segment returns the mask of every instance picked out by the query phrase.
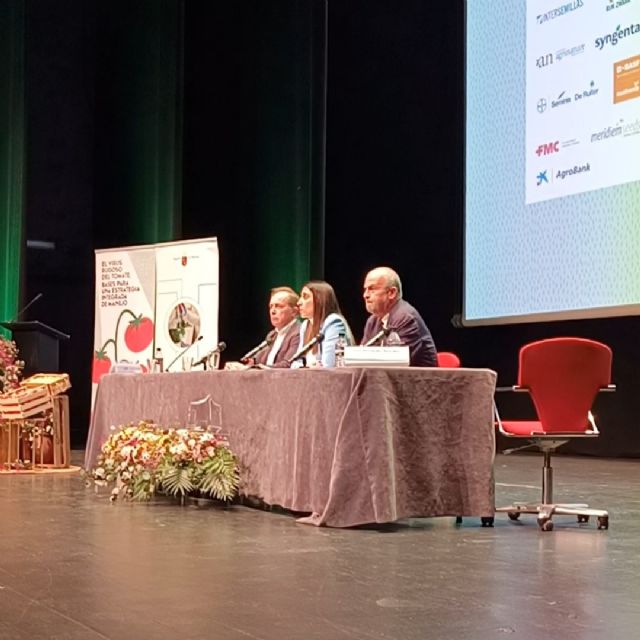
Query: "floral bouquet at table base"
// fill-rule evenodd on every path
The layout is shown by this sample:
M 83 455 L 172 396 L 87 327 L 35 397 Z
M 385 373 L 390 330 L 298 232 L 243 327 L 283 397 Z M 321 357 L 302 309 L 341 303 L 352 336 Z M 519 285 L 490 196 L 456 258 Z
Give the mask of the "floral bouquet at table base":
M 111 493 L 111 501 L 119 496 L 127 499 L 148 500 L 157 492 L 180 497 L 189 496 L 208 497 L 220 500 L 229 500 L 235 495 L 238 485 L 238 463 L 235 455 L 230 451 L 226 438 L 208 431 L 184 428 L 166 428 L 144 421 L 136 424 L 128 424 L 115 431 L 104 444 L 95 467 L 88 471 L 89 476 L 97 486 L 115 485 Z

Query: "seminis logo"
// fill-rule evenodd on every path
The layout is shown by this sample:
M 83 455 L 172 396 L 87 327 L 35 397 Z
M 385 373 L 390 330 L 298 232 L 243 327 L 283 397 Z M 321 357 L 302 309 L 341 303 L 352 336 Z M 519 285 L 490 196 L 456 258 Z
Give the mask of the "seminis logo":
M 633 23 L 623 29 L 619 25 L 610 33 L 595 39 L 595 46 L 598 50 L 602 51 L 606 45 L 616 46 L 620 40 L 633 36 L 636 36 L 640 34 L 640 23 Z

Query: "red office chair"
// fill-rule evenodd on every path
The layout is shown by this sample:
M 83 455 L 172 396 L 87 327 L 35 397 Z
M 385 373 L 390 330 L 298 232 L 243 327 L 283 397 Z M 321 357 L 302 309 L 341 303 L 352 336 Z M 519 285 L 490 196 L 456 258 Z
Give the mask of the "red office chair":
M 574 438 L 593 438 L 599 435 L 591 410 L 596 394 L 602 390 L 615 390 L 615 386 L 610 384 L 612 353 L 608 346 L 592 340 L 568 337 L 542 340 L 528 344 L 521 348 L 519 358 L 518 386 L 513 387 L 513 391 L 525 391 L 530 394 L 538 416 L 538 421 L 501 421 L 496 410 L 497 424 L 501 433 L 510 438 L 527 439 L 543 453 L 544 461 L 542 472 L 542 503 L 516 503 L 510 506 L 497 508 L 496 512 L 507 512 L 511 520 L 517 520 L 522 513 L 537 514 L 538 523 L 542 530 L 549 531 L 553 529 L 552 515 L 556 514 L 577 516 L 578 522 L 588 522 L 590 516 L 597 517 L 598 528 L 608 529 L 608 511 L 591 509 L 585 504 L 553 504 L 553 471 L 551 465 L 551 453 L 557 448 Z
M 460 358 L 454 353 L 450 352 L 437 352 L 437 361 L 438 367 L 451 368 L 459 368 L 461 364 Z

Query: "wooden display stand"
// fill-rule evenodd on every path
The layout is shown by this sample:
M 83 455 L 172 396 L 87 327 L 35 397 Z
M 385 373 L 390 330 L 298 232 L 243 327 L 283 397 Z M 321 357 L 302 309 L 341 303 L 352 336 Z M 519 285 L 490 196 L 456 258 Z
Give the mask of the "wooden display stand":
M 21 422 L 17 421 L 11 421 L 0 423 L 0 467 L 6 464 L 10 465 L 20 458 L 20 446 L 22 426 Z
M 31 469 L 62 469 L 70 467 L 69 397 L 62 393 L 71 387 L 68 374 L 37 374 L 23 381 L 19 387 L 0 396 L 0 464 L 10 468 L 19 461 L 31 460 Z M 46 416 L 50 410 L 52 414 L 52 434 L 44 434 L 48 420 Z M 25 423 L 31 423 L 31 435 L 25 431 Z

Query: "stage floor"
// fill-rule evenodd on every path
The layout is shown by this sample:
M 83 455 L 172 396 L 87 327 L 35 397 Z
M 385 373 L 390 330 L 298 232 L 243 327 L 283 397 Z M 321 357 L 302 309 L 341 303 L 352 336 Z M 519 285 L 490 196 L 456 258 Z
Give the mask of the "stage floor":
M 554 532 L 541 533 L 532 515 L 515 524 L 498 514 L 495 528 L 482 528 L 478 520 L 469 518 L 458 528 L 452 518 L 406 520 L 397 524 L 344 530 L 296 525 L 293 515 L 238 506 L 227 509 L 176 506 L 160 501 L 150 504 L 109 503 L 107 493 L 96 495 L 78 475 L 0 476 L 0 639 L 181 639 L 362 639 L 407 640 L 431 638 L 513 638 L 619 639 L 636 637 L 640 622 L 640 461 L 558 457 L 554 458 L 556 498 L 576 502 L 583 501 L 610 511 L 610 530 L 602 531 L 558 516 Z M 497 504 L 539 498 L 541 457 L 523 454 L 496 457 Z

